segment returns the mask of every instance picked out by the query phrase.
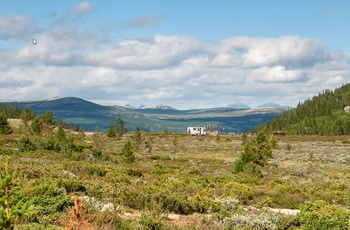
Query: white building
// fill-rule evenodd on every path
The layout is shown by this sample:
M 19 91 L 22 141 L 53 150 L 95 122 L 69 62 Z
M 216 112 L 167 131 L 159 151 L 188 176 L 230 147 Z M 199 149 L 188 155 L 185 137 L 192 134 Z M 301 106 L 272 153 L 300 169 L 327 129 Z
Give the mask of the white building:
M 207 133 L 207 128 L 204 126 L 197 126 L 195 127 L 188 127 L 187 130 L 187 134 L 191 135 L 192 136 L 199 136 L 206 135 Z

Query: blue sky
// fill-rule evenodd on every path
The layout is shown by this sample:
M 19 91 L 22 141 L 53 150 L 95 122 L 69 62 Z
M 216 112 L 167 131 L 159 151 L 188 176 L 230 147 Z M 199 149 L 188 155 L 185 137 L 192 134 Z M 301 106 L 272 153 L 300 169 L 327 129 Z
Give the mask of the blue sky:
M 349 82 L 350 78 L 350 33 L 347 28 L 350 21 L 350 1 L 327 1 L 323 0 L 293 1 L 225 0 L 209 1 L 197 0 L 189 1 L 141 0 L 119 1 L 0 1 L 0 100 L 32 100 L 60 96 L 74 96 L 100 103 L 116 104 L 147 105 L 166 104 L 180 109 L 225 106 L 237 102 L 243 102 L 253 107 L 271 101 L 279 104 L 293 106 L 326 88 L 333 89 Z M 38 42 L 37 46 L 31 45 L 33 36 Z

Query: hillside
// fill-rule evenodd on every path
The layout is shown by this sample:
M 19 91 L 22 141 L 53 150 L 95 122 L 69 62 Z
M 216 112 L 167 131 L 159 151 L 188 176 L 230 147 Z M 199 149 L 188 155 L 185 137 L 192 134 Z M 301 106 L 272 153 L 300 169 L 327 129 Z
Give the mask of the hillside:
M 94 131 L 97 127 L 102 131 L 107 131 L 114 121 L 119 117 L 123 119 L 128 130 L 134 130 L 137 124 L 143 130 L 157 132 L 167 129 L 172 132 L 185 132 L 188 126 L 203 125 L 217 125 L 221 127 L 221 131 L 226 133 L 231 132 L 239 133 L 249 131 L 257 125 L 262 124 L 280 114 L 284 109 L 272 108 L 246 109 L 242 110 L 238 109 L 228 108 L 197 109 L 191 110 L 178 110 L 165 105 L 149 108 L 139 109 L 114 105 L 100 105 L 79 98 L 71 97 L 58 98 L 36 101 L 19 101 L 5 102 L 18 107 L 22 110 L 26 106 L 31 110 L 40 115 L 47 111 L 52 111 L 56 120 L 61 120 L 68 124 L 77 124 L 83 127 L 87 131 Z
M 350 114 L 343 109 L 350 104 L 350 84 L 346 84 L 341 87 L 334 90 L 334 91 L 327 89 L 315 96 L 304 101 L 304 103 L 299 103 L 296 108 L 290 109 L 285 111 L 279 116 L 268 122 L 263 126 L 256 128 L 259 129 L 265 129 L 271 132 L 275 130 L 280 130 L 289 134 L 306 135 L 350 135 Z

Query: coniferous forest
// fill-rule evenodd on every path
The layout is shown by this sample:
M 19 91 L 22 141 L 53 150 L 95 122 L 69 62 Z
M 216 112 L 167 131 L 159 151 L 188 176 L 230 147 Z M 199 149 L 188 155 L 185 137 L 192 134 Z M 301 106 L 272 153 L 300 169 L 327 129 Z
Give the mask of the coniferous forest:
M 290 135 L 322 135 L 326 136 L 333 135 L 350 135 L 350 113 L 347 113 L 344 109 L 345 107 L 350 105 L 350 84 L 346 84 L 334 90 L 334 91 L 327 89 L 315 96 L 304 101 L 304 103 L 300 103 L 294 108 L 288 109 L 279 116 L 256 128 L 258 130 L 262 129 L 271 132 L 278 130 L 282 131 Z

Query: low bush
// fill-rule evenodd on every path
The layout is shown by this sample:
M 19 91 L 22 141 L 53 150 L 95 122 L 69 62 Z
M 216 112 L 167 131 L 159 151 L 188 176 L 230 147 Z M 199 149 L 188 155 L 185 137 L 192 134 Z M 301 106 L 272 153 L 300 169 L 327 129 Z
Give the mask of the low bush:
M 13 151 L 7 148 L 0 148 L 0 155 L 9 155 L 13 154 Z
M 148 212 L 144 212 L 140 215 L 142 216 L 137 220 L 135 225 L 132 229 L 139 230 L 161 230 L 163 229 L 163 225 L 160 217 Z
M 102 151 L 99 149 L 95 148 L 92 150 L 92 154 L 96 159 L 100 159 L 102 156 Z
M 250 202 L 249 201 L 253 199 L 253 192 L 251 187 L 247 185 L 234 182 L 230 182 L 225 185 L 224 186 L 224 192 L 225 196 L 230 197 L 232 197 L 238 199 L 242 204 L 246 204 Z
M 30 139 L 29 136 L 25 135 L 22 135 L 17 143 L 17 146 L 20 152 L 33 151 L 37 148 L 35 146 L 33 143 Z
M 337 229 L 350 229 L 349 222 L 350 224 L 350 211 L 334 205 L 332 205 L 321 200 L 322 201 L 317 201 L 313 203 L 307 202 L 301 206 L 301 212 L 299 218 L 302 229 L 316 229 L 320 230 Z
M 214 202 L 215 198 L 209 188 L 206 189 L 202 190 L 197 192 L 190 200 L 190 202 L 191 206 L 194 211 L 194 212 L 203 213 L 210 213 L 219 211 L 220 209 L 221 204 Z
M 143 172 L 142 174 L 141 170 L 137 169 L 129 168 L 127 170 L 127 174 L 130 176 L 138 177 L 142 177 L 143 176 Z
M 58 181 L 58 185 L 59 187 L 63 187 L 66 191 L 67 193 L 76 192 L 81 192 L 85 193 L 86 192 L 86 188 L 83 181 L 79 180 L 68 180 L 62 179 Z

